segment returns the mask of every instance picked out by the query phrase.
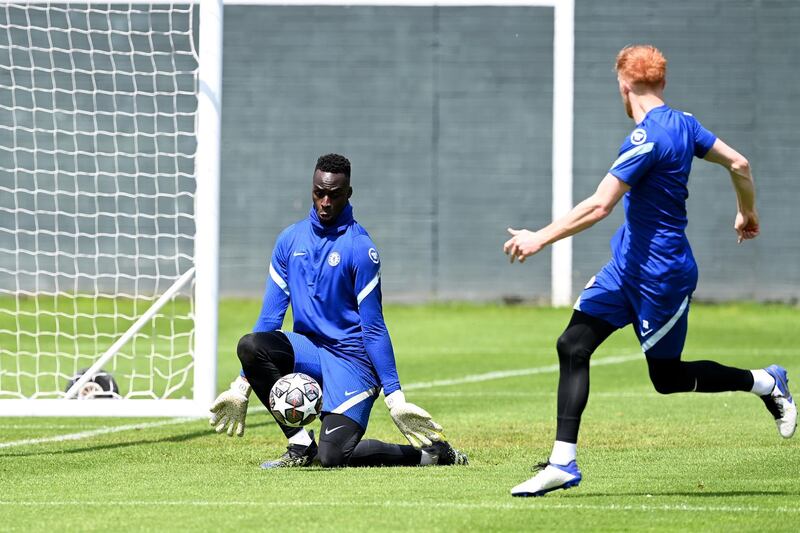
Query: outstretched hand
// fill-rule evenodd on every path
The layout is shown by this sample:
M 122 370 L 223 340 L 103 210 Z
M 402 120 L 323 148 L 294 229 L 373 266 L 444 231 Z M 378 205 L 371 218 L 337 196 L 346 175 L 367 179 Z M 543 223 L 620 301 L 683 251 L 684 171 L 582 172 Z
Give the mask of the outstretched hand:
M 242 438 L 245 429 L 249 395 L 251 391 L 251 386 L 244 378 L 238 377 L 231 385 L 230 389 L 224 391 L 219 395 L 210 409 L 209 425 L 214 426 L 217 433 L 226 432 L 229 437 L 236 435 Z
M 390 415 L 400 431 L 414 448 L 419 449 L 427 446 L 431 446 L 433 442 L 444 441 L 443 427 L 435 422 L 427 411 L 416 405 L 406 401 L 402 391 L 396 391 L 385 398 L 385 402 L 390 411 Z
M 737 242 L 741 243 L 745 240 L 752 239 L 759 235 L 760 230 L 758 217 L 757 213 L 754 211 L 748 214 L 740 212 L 737 213 L 735 220 L 734 228 L 737 234 Z
M 507 231 L 513 236 L 504 243 L 504 251 L 509 257 L 511 264 L 517 259 L 522 264 L 527 257 L 535 254 L 542 250 L 546 244 L 539 238 L 539 234 L 525 229 L 516 230 L 508 227 Z

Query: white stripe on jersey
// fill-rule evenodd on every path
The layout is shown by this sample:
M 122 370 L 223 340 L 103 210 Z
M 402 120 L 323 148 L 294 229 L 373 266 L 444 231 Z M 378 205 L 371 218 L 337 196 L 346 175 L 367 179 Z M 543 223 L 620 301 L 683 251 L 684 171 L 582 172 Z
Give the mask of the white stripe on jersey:
M 610 168 L 613 169 L 622 163 L 627 161 L 632 158 L 638 155 L 642 155 L 650 152 L 654 147 L 654 143 L 650 142 L 634 147 L 620 155 L 614 162 Z
M 358 305 L 373 291 L 378 284 L 380 277 L 380 271 L 378 271 L 373 279 L 361 290 L 357 296 L 357 301 Z
M 290 294 L 287 283 L 283 280 L 274 267 L 270 262 L 269 273 L 271 278 L 283 291 L 288 297 Z

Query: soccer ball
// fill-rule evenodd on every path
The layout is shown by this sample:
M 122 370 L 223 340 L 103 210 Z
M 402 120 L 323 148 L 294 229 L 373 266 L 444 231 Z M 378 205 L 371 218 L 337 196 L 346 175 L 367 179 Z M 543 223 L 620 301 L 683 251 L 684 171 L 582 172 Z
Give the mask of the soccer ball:
M 78 391 L 75 397 L 78 399 L 117 399 L 121 398 L 119 387 L 111 374 L 101 369 L 101 370 L 92 376 Z M 77 373 L 68 383 L 65 389 L 65 392 L 69 391 L 73 384 L 75 383 L 84 375 L 88 368 L 84 368 Z
M 286 426 L 295 427 L 305 426 L 315 420 L 322 410 L 322 391 L 320 385 L 311 377 L 302 373 L 293 373 L 284 376 L 275 383 L 270 392 L 269 399 L 269 409 L 278 422 Z

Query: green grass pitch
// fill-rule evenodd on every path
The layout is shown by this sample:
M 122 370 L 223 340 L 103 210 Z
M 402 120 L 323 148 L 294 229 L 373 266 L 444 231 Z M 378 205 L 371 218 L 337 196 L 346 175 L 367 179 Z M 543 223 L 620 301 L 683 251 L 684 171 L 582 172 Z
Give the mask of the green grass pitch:
M 508 489 L 532 475 L 531 465 L 547 457 L 554 435 L 556 382 L 554 342 L 569 317 L 570 309 L 455 305 L 387 306 L 386 315 L 408 399 L 428 409 L 444 426 L 451 443 L 469 453 L 471 464 L 467 467 L 260 471 L 259 462 L 282 453 L 285 441 L 253 396 L 246 435 L 239 439 L 214 434 L 205 420 L 0 418 L 0 444 L 120 426 L 150 425 L 73 440 L 0 447 L 0 531 L 92 530 L 99 531 L 311 531 L 796 531 L 800 513 L 800 437 L 783 441 L 759 399 L 745 393 L 657 395 L 649 383 L 644 360 L 631 329 L 615 333 L 594 358 L 592 390 L 582 429 L 578 460 L 585 477 L 580 487 L 535 499 L 511 499 Z M 796 333 L 800 309 L 784 306 L 743 304 L 719 306 L 693 305 L 685 359 L 711 358 L 737 367 L 758 368 L 777 361 L 786 366 L 800 395 L 800 360 Z M 224 389 L 239 370 L 234 350 L 238 337 L 249 329 L 258 311 L 259 301 L 225 300 L 220 311 L 219 390 Z M 396 441 L 401 439 L 381 402 L 376 403 L 367 436 Z M 484 375 L 492 372 L 517 371 L 518 375 Z

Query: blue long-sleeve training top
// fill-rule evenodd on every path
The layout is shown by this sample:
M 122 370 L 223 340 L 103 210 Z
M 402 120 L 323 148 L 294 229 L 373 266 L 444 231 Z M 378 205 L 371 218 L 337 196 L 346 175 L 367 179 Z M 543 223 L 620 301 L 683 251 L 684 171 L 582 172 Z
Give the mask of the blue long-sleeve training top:
M 332 225 L 322 225 L 312 207 L 309 217 L 285 229 L 278 237 L 272 255 L 262 308 L 253 332 L 273 331 L 280 328 L 290 302 L 294 321 L 293 331 L 303 335 L 335 356 L 345 358 L 376 371 L 386 396 L 400 389 L 400 385 L 391 340 L 383 318 L 381 298 L 380 257 L 374 244 L 365 229 L 353 219 L 352 207 L 349 203 Z

